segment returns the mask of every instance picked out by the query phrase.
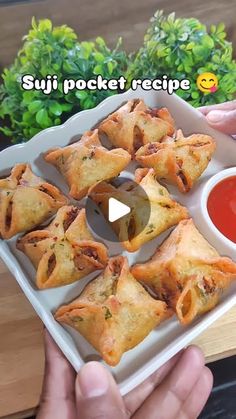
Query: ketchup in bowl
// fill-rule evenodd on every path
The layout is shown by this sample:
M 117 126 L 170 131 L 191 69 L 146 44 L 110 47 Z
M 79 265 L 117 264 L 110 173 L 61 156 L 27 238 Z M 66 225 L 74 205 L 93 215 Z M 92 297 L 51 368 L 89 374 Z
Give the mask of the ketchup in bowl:
M 211 191 L 208 198 L 207 205 L 208 212 L 211 219 L 214 224 L 217 228 L 222 234 L 236 244 L 236 176 L 231 176 L 219 182 Z

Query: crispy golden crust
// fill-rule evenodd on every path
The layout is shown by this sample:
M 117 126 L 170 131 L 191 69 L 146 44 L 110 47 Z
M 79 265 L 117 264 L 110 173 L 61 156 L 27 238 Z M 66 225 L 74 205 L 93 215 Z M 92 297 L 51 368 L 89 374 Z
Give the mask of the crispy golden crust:
M 8 239 L 17 234 L 34 228 L 48 219 L 62 206 L 68 202 L 67 198 L 54 186 L 37 176 L 33 173 L 29 164 L 17 164 L 13 168 L 9 177 L 0 180 L 0 238 Z
M 36 280 L 37 285 L 40 289 L 60 286 L 72 283 L 84 277 L 94 271 L 105 267 L 108 259 L 106 247 L 101 243 L 95 242 L 87 227 L 86 221 L 85 210 L 74 206 L 64 206 L 58 212 L 55 218 L 49 226 L 42 230 L 30 232 L 18 240 L 17 244 L 17 248 L 26 254 L 34 265 L 37 270 Z
M 184 193 L 188 192 L 204 171 L 208 165 L 215 150 L 216 146 L 213 138 L 207 135 L 199 134 L 194 134 L 186 138 L 184 138 L 181 130 L 178 130 L 176 141 L 165 141 L 161 143 L 156 143 L 148 144 L 140 148 L 137 152 L 135 158 L 142 166 L 154 168 L 156 176 L 160 179 L 164 179 L 168 182 L 177 185 L 180 191 Z
M 139 264 L 134 266 L 131 271 L 135 278 L 150 286 L 156 293 L 159 298 L 167 302 L 167 304 L 175 310 L 179 319 L 182 324 L 188 324 L 198 315 L 210 310 L 216 305 L 223 290 L 228 287 L 231 282 L 236 279 L 236 264 L 230 259 L 226 257 L 221 257 L 217 252 L 204 238 L 199 232 L 191 219 L 182 221 L 179 224 L 153 256 L 151 260 L 143 264 Z
M 112 227 L 117 235 L 119 240 L 127 251 L 132 252 L 137 250 L 145 243 L 151 240 L 169 228 L 177 224 L 182 219 L 188 218 L 188 212 L 186 208 L 182 206 L 171 198 L 166 188 L 159 184 L 155 178 L 153 169 L 137 169 L 135 173 L 135 182 L 142 187 L 147 196 L 140 195 L 136 187 L 130 190 L 130 183 L 128 182 L 117 188 L 104 182 L 99 184 L 89 192 L 89 196 L 98 204 L 104 215 L 108 220 L 108 203 L 111 196 L 132 208 L 130 214 L 112 223 Z M 147 225 L 143 227 L 143 222 L 144 212 L 147 211 L 147 201 L 146 197 L 148 197 L 150 208 L 150 216 Z
M 110 259 L 109 263 L 104 272 L 86 286 L 80 296 L 69 304 L 61 307 L 56 311 L 55 316 L 56 320 L 71 326 L 81 333 L 94 347 L 101 355 L 108 365 L 114 366 L 117 365 L 121 358 L 122 354 L 140 343 L 150 332 L 155 327 L 172 314 L 165 303 L 154 299 L 148 293 L 133 277 L 130 273 L 126 258 L 121 256 Z
M 115 112 L 108 116 L 99 126 L 99 130 L 107 135 L 112 144 L 117 147 L 121 147 L 126 150 L 132 155 L 142 146 L 147 143 L 160 141 L 167 135 L 173 135 L 175 131 L 175 126 L 174 121 L 169 112 L 166 108 L 158 109 L 149 109 L 142 100 L 136 99 L 129 101 Z
M 44 157 L 47 162 L 53 164 L 62 174 L 65 178 L 70 188 L 70 195 L 74 198 L 79 200 L 87 194 L 89 188 L 98 182 L 116 177 L 129 163 L 131 158 L 129 154 L 124 150 L 119 148 L 119 149 L 108 150 L 101 145 L 98 134 L 98 130 L 87 131 L 79 141 L 66 147 L 48 151 Z

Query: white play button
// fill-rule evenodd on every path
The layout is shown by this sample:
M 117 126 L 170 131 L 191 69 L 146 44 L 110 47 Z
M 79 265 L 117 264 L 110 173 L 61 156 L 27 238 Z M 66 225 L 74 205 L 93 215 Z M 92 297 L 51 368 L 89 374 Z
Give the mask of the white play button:
M 116 199 L 111 197 L 108 202 L 108 218 L 109 222 L 113 222 L 117 220 L 130 213 L 131 210 L 130 207 L 121 202 Z
M 86 220 L 91 230 L 95 235 L 104 240 L 115 243 L 119 243 L 119 239 L 116 231 L 127 228 L 128 236 L 130 240 L 138 236 L 150 221 L 150 215 L 151 209 L 148 195 L 138 182 L 133 181 L 129 178 L 120 176 L 110 182 L 112 183 L 101 182 L 96 184 L 90 189 L 86 204 Z M 136 223 L 136 215 L 140 221 Z M 120 224 L 118 227 L 116 223 Z

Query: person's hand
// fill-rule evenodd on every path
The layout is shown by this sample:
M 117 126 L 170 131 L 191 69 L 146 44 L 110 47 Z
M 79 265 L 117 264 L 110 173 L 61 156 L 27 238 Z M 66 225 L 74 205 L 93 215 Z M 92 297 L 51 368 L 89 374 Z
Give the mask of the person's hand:
M 89 362 L 82 367 L 77 376 L 74 370 L 46 331 L 45 338 L 46 361 L 45 366 L 45 374 L 40 406 L 37 419 L 126 419 L 130 418 L 137 419 L 196 419 L 205 405 L 211 390 L 213 381 L 212 374 L 204 364 L 204 358 L 200 349 L 194 346 L 189 347 L 175 356 L 136 388 L 122 398 L 113 377 L 103 365 L 97 362 Z
M 223 132 L 227 134 L 234 135 L 236 134 L 236 100 L 231 101 L 216 105 L 202 107 L 198 108 L 206 117 L 209 124 L 214 128 Z

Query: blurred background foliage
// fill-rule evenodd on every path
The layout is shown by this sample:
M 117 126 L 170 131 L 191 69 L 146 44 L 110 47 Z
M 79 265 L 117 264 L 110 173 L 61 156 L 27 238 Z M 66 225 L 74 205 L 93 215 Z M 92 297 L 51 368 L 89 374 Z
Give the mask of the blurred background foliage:
M 227 40 L 223 23 L 216 26 L 212 25 L 209 29 L 198 20 L 194 18 L 175 18 L 175 13 L 165 16 L 162 11 L 157 11 L 151 20 L 142 47 L 129 55 L 122 47 L 122 40 L 118 39 L 116 46 L 112 49 L 108 47 L 105 40 L 99 37 L 93 42 L 80 42 L 75 31 L 66 25 L 54 27 L 49 19 L 38 20 L 32 19 L 32 27 L 27 35 L 23 39 L 23 45 L 11 66 L 3 71 L 0 92 L 1 105 L 0 109 L 1 131 L 15 143 L 29 140 L 35 134 L 45 128 L 63 123 L 69 116 L 81 110 L 91 108 L 95 106 L 108 96 L 120 92 L 102 91 L 71 91 L 67 96 L 62 93 L 62 80 L 66 78 L 83 79 L 87 80 L 96 77 L 99 73 L 105 78 L 116 78 L 123 74 L 129 81 L 133 78 L 158 78 L 165 74 L 169 77 L 181 79 L 188 78 L 191 82 L 191 91 L 178 90 L 177 94 L 195 106 L 222 102 L 232 99 L 236 91 L 236 63 L 232 56 L 232 44 Z M 21 87 L 21 79 L 23 74 L 31 74 L 38 78 L 43 78 L 50 74 L 58 74 L 59 88 L 48 95 L 36 90 L 24 91 Z M 197 75 L 207 70 L 215 73 L 219 80 L 219 90 L 213 94 L 205 94 L 199 91 L 196 86 Z

